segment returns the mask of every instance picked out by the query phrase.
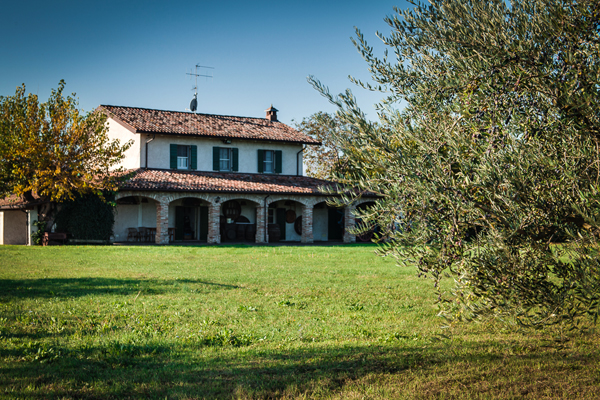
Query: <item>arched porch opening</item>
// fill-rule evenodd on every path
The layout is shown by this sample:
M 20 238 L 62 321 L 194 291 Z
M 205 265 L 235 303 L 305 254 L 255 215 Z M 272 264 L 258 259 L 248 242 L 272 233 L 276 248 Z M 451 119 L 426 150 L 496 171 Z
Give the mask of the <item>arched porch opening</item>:
M 367 225 L 357 214 L 355 221 L 356 227 L 360 229 L 366 229 L 361 233 L 356 236 L 356 242 L 371 242 L 374 236 L 378 231 L 378 226 L 374 224 Z M 367 210 L 375 205 L 375 202 L 371 201 L 367 201 L 360 204 L 355 207 L 358 212 Z
M 260 212 L 260 204 L 252 200 L 241 198 L 237 198 L 224 201 L 220 206 L 219 224 L 220 228 L 221 242 L 260 242 L 257 239 L 257 221 L 261 221 Z
M 267 225 L 269 242 L 299 242 L 302 238 L 302 217 L 304 205 L 297 201 L 289 199 L 281 199 L 272 202 L 268 205 L 267 214 Z
M 209 203 L 202 199 L 194 197 L 183 197 L 170 202 L 168 208 L 168 230 L 169 242 L 188 242 L 192 241 L 205 242 L 207 241 L 209 222 Z
M 314 241 L 329 241 L 340 242 L 344 240 L 345 226 L 345 213 L 343 208 L 330 207 L 325 201 L 315 204 L 313 211 L 313 237 Z
M 113 228 L 114 241 L 119 242 L 143 242 L 154 243 L 155 239 L 157 218 L 156 209 L 157 202 L 153 198 L 140 195 L 119 197 L 116 201 L 116 209 L 115 222 Z

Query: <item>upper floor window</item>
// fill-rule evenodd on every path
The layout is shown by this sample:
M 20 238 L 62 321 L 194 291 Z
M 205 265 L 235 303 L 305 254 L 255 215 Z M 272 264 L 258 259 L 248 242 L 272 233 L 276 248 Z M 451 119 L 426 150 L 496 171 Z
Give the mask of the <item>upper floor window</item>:
M 213 147 L 213 171 L 232 172 L 238 172 L 238 148 Z
M 231 171 L 231 153 L 232 148 L 220 148 L 219 167 L 220 165 L 219 170 L 222 171 Z
M 189 146 L 178 145 L 177 148 L 177 169 L 189 169 L 189 161 L 188 163 L 189 155 Z
M 258 173 L 282 173 L 282 151 L 278 150 L 258 150 Z
M 274 151 L 272 150 L 266 150 L 264 151 L 263 172 L 266 173 L 273 173 L 274 171 Z
M 172 169 L 193 170 L 197 169 L 197 145 L 186 145 L 170 144 L 170 168 Z

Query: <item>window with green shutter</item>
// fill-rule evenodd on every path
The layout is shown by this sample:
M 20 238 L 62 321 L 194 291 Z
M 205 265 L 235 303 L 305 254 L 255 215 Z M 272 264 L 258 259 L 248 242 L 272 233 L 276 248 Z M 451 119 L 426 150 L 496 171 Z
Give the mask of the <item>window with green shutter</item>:
M 270 173 L 282 173 L 282 151 L 278 150 L 258 150 L 258 172 L 267 174 Z
M 170 144 L 170 168 L 173 169 L 186 170 L 193 169 L 193 170 L 197 169 L 197 146 L 193 145 L 184 145 Z
M 238 148 L 233 148 L 213 147 L 213 170 L 216 171 L 228 172 L 232 171 L 237 172 L 239 169 L 239 152 Z

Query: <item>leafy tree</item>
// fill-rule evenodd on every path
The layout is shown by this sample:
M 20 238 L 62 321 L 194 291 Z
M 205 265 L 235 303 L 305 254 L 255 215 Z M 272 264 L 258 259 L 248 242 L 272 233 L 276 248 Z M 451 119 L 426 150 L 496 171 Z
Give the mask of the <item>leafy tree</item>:
M 336 141 L 336 132 L 343 130 L 342 125 L 338 117 L 324 112 L 318 112 L 303 119 L 302 122 L 295 124 L 298 130 L 321 142 L 321 145 L 308 146 L 305 150 L 303 160 L 306 167 L 306 171 L 307 175 L 317 178 L 329 180 L 336 178 L 335 171 L 342 166 L 342 159 L 343 155 L 339 145 Z
M 387 92 L 386 98 L 378 105 L 380 124 L 367 121 L 349 90 L 335 98 L 314 78 L 312 84 L 339 107 L 338 117 L 349 129 L 335 135 L 352 169 L 338 176 L 339 181 L 381 194 L 384 198 L 360 218 L 386 228 L 382 252 L 396 256 L 401 264 L 414 264 L 422 274 L 433 278 L 446 317 L 472 319 L 492 316 L 535 327 L 564 322 L 572 326 L 595 324 L 600 310 L 600 275 L 597 238 L 600 231 L 600 2 L 589 0 L 491 0 L 431 0 L 430 5 L 418 4 L 385 19 L 392 31 L 388 36 L 377 34 L 390 51 L 378 58 L 359 30 L 354 42 L 368 64 L 374 83 L 354 82 L 365 88 Z M 453 290 L 442 290 L 441 280 L 447 276 L 454 280 Z M 398 111 L 399 101 L 407 106 Z
M 48 101 L 40 104 L 37 95 L 31 94 L 26 95 L 25 85 L 18 87 L 14 96 L 0 97 L 0 195 L 5 196 L 14 194 L 31 199 L 34 194 L 53 204 L 69 199 L 74 199 L 76 194 L 94 193 L 101 194 L 101 190 L 113 190 L 116 186 L 115 175 L 109 171 L 123 158 L 124 152 L 132 143 L 121 145 L 118 140 L 110 141 L 107 135 L 106 117 L 103 113 L 93 112 L 82 115 L 78 109 L 78 102 L 71 96 L 63 97 L 65 82 L 61 80 L 57 90 L 53 90 Z M 45 218 L 51 219 L 54 208 L 50 207 Z M 47 224 L 48 230 L 53 224 Z

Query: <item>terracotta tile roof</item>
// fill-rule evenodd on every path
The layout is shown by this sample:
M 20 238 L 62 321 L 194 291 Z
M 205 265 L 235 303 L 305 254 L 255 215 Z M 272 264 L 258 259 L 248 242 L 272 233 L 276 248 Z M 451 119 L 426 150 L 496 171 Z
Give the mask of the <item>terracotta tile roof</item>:
M 38 197 L 37 194 L 33 194 L 33 200 L 28 200 L 23 196 L 11 195 L 0 199 L 0 210 L 17 209 L 23 209 L 31 207 L 35 205 L 42 204 L 46 202 Z
M 136 169 L 126 171 L 124 181 L 118 185 L 120 190 L 182 191 L 213 192 L 276 193 L 306 195 L 324 194 L 319 187 L 334 185 L 334 183 L 319 179 L 301 176 L 257 174 L 208 172 L 184 171 L 178 170 Z
M 320 142 L 280 122 L 259 118 L 213 115 L 129 107 L 102 105 L 97 108 L 106 112 L 109 116 L 130 126 L 139 133 L 186 135 L 221 138 L 231 138 L 278 141 L 307 144 L 320 144 Z

